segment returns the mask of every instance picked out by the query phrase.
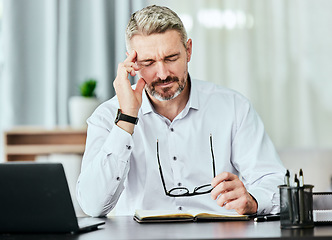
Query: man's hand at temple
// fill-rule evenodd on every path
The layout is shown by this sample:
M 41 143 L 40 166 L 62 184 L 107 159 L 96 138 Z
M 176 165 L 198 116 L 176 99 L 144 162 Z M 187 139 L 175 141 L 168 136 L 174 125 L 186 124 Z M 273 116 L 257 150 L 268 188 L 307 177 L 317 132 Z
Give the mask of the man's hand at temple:
M 214 189 L 213 189 L 211 193 L 211 197 L 213 200 L 217 200 L 217 204 L 222 207 L 224 207 L 228 210 L 235 209 L 238 214 L 253 214 L 257 212 L 258 205 L 256 201 L 249 193 L 246 189 L 242 181 L 238 177 L 237 175 L 227 172 L 223 172 L 218 175 L 212 180 L 211 184 Z
M 137 53 L 133 50 L 127 57 L 123 62 L 118 65 L 117 76 L 113 83 L 122 113 L 133 117 L 137 117 L 140 108 L 142 103 L 142 92 L 145 86 L 145 82 L 143 78 L 139 79 L 136 85 L 136 89 L 132 89 L 131 84 L 128 78 L 129 74 L 134 77 L 139 69 L 136 63 Z M 132 124 L 127 122 L 121 121 L 117 123 L 119 127 L 132 134 L 134 130 L 134 124 Z

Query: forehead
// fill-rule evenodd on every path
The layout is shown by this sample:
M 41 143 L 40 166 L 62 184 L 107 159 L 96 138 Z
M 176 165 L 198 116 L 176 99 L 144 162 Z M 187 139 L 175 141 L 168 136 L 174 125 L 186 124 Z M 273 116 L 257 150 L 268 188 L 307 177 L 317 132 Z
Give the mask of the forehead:
M 137 60 L 152 58 L 152 59 L 166 56 L 172 54 L 177 53 L 181 53 L 186 50 L 181 40 L 181 36 L 177 31 L 173 30 L 169 30 L 164 33 L 157 33 L 149 35 L 136 35 L 132 38 L 130 42 L 131 48 L 137 52 Z

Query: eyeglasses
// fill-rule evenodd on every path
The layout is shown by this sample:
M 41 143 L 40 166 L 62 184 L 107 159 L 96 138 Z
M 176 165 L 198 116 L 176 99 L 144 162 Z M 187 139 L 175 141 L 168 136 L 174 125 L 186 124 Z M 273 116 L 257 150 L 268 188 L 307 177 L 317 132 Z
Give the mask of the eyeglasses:
M 210 193 L 211 192 L 213 188 L 211 184 L 207 184 L 200 186 L 194 188 L 193 192 L 189 192 L 188 188 L 184 187 L 177 187 L 173 188 L 168 191 L 166 188 L 165 182 L 160 162 L 159 151 L 159 142 L 157 138 L 157 157 L 159 168 L 160 175 L 164 190 L 166 195 L 172 197 L 183 197 L 192 196 Z M 213 177 L 217 176 L 216 175 L 215 168 L 215 163 L 213 149 L 212 140 L 212 136 L 210 133 L 210 147 L 212 158 L 213 173 Z

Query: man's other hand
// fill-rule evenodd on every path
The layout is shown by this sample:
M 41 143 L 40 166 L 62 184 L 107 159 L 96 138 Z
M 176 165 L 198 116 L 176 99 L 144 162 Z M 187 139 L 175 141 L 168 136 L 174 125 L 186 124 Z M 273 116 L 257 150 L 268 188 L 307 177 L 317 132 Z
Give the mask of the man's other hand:
M 211 184 L 214 189 L 213 189 L 211 193 L 211 197 L 213 200 L 217 200 L 217 204 L 222 207 L 224 207 L 228 210 L 235 209 L 238 214 L 253 214 L 257 212 L 258 205 L 256 201 L 249 193 L 246 189 L 242 181 L 238 177 L 237 175 L 228 172 L 224 172 L 219 174 L 212 180 Z

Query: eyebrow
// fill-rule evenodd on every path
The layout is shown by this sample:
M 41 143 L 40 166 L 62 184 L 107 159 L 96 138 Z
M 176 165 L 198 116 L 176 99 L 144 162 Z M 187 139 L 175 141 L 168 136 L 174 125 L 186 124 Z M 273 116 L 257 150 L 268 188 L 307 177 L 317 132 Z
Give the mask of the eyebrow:
M 173 54 L 172 54 L 165 57 L 164 59 L 175 57 L 180 55 L 180 52 L 178 52 Z
M 178 56 L 180 55 L 180 52 L 179 52 L 165 56 L 163 60 Z M 137 61 L 139 63 L 154 62 L 155 60 L 150 58 L 146 58 L 148 59 L 145 59 Z

